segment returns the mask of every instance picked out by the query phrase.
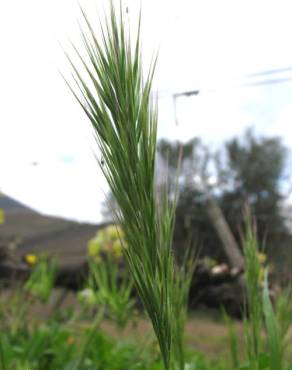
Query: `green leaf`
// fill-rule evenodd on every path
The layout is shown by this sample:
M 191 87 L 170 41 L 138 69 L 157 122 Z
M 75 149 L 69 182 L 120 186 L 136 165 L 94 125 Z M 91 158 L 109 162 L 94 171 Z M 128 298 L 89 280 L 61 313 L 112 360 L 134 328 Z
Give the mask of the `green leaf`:
M 281 342 L 278 325 L 272 304 L 270 298 L 268 284 L 267 270 L 265 276 L 264 282 L 263 297 L 263 309 L 267 331 L 267 335 L 268 339 L 270 354 L 270 370 L 279 370 L 283 369 L 282 349 Z

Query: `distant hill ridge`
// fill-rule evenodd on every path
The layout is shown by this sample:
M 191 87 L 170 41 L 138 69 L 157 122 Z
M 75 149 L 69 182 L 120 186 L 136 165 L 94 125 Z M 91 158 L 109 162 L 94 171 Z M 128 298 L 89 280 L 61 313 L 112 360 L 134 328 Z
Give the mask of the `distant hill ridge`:
M 87 242 L 94 237 L 98 229 L 107 225 L 105 224 L 93 224 L 81 223 L 56 217 L 49 216 L 41 214 L 18 201 L 4 194 L 0 198 L 0 208 L 4 209 L 5 215 L 5 223 L 0 225 L 0 245 L 7 245 L 16 240 L 18 246 L 16 252 L 19 257 L 31 252 L 39 254 L 44 252 L 48 254 L 57 256 L 61 266 L 68 265 L 66 266 L 79 265 L 86 260 Z
M 33 213 L 37 214 L 38 212 L 35 211 L 29 207 L 18 201 L 6 195 L 2 195 L 4 194 L 0 195 L 0 208 L 4 210 L 7 213 L 12 213 L 10 212 L 17 213 Z

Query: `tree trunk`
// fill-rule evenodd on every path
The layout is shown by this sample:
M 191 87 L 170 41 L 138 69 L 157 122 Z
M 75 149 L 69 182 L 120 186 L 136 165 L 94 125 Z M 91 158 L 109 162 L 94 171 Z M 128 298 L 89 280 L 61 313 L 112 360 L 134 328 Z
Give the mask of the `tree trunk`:
M 226 255 L 231 266 L 236 268 L 243 269 L 244 267 L 244 259 L 233 235 L 220 208 L 210 193 L 208 196 L 207 211 L 209 217 L 221 241 Z

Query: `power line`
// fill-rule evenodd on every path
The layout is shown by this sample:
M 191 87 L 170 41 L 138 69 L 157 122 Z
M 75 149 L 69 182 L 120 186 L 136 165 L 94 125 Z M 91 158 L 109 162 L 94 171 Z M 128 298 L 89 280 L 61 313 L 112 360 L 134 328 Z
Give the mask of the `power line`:
M 274 84 L 279 83 L 283 83 L 292 81 L 292 76 L 285 77 L 280 77 L 276 78 L 264 79 L 259 81 L 249 82 L 244 82 L 231 86 L 231 88 L 250 87 L 254 86 Z M 292 72 L 292 67 L 285 67 L 281 68 L 263 71 L 258 72 L 249 74 L 244 76 L 243 79 L 248 79 L 263 76 L 283 73 L 288 72 Z M 176 99 L 183 96 L 188 97 L 199 94 L 201 90 L 200 88 L 192 90 L 184 91 L 173 93 L 158 95 L 158 98 L 172 97 Z M 213 91 L 219 89 L 217 88 L 211 89 L 209 89 Z
M 286 72 L 290 72 L 292 71 L 292 67 L 284 67 L 280 68 L 277 68 L 269 70 L 257 72 L 255 73 L 248 74 L 244 77 L 248 78 L 252 77 L 263 76 L 272 74 L 276 74 Z
M 229 87 L 234 88 L 254 87 L 258 86 L 269 85 L 285 83 L 292 81 L 292 76 L 285 77 L 271 78 L 258 81 L 250 82 L 245 82 Z M 292 72 L 292 66 L 277 68 L 269 70 L 252 73 L 244 76 L 244 79 L 246 79 L 263 76 L 267 76 L 289 72 Z M 168 94 L 173 100 L 174 113 L 176 125 L 178 124 L 177 113 L 177 99 L 181 97 L 189 97 L 197 95 L 200 93 L 200 89 L 195 89 L 197 90 L 192 90 L 184 91 L 176 93 Z M 162 97 L 166 97 L 165 95 Z M 214 91 L 214 89 L 211 90 Z
M 287 82 L 292 81 L 292 77 L 286 77 L 288 78 L 283 78 L 269 79 L 261 81 L 256 82 L 246 83 L 239 86 L 241 87 L 250 87 L 263 85 L 267 85 L 283 83 Z

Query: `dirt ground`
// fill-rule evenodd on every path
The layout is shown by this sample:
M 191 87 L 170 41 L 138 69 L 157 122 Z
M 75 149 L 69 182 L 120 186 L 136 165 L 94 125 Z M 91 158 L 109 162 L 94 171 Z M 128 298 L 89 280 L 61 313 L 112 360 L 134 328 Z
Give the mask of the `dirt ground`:
M 225 355 L 228 351 L 228 331 L 224 323 L 222 316 L 219 311 L 202 308 L 199 311 L 191 312 L 186 326 L 185 335 L 187 346 L 191 351 L 193 349 L 207 354 L 213 357 L 217 357 L 220 355 Z M 102 330 L 112 336 L 128 341 L 137 341 L 141 343 L 145 342 L 154 342 L 155 337 L 150 322 L 146 317 L 139 314 L 131 319 L 127 327 L 122 330 L 118 329 L 114 323 L 104 320 L 101 326 Z M 55 309 L 57 305 L 61 311 L 65 311 L 69 309 L 76 309 L 78 305 L 76 294 L 69 292 L 64 293 L 62 289 L 54 289 L 49 303 L 45 305 L 38 303 L 34 305 L 31 315 L 36 319 L 41 321 L 45 320 L 52 315 Z M 240 337 L 242 337 L 242 322 L 235 322 L 235 327 Z M 1 294 L 2 301 L 8 298 L 12 291 L 7 291 Z
M 188 320 L 185 331 L 186 342 L 188 349 L 198 351 L 214 358 L 222 357 L 228 355 L 228 331 L 222 319 L 216 318 L 217 314 L 213 312 L 193 312 Z M 108 334 L 129 340 L 136 340 L 140 342 L 143 340 L 151 342 L 155 338 L 149 320 L 140 317 L 137 321 L 132 322 L 126 329 L 120 331 L 111 323 L 106 321 L 102 323 L 102 329 Z M 243 330 L 241 322 L 235 322 L 235 330 L 239 333 L 239 338 L 243 338 L 241 334 Z
M 200 310 L 191 312 L 186 325 L 185 334 L 186 345 L 189 350 L 193 350 L 204 353 L 210 358 L 219 359 L 230 355 L 229 354 L 228 329 L 224 322 L 222 316 L 218 310 L 211 310 L 202 307 Z M 104 320 L 101 325 L 101 329 L 108 334 L 114 337 L 127 341 L 133 341 L 141 343 L 155 343 L 155 337 L 151 325 L 148 319 L 140 314 L 133 317 L 127 327 L 122 330 L 117 328 L 115 324 L 109 321 Z M 67 293 L 64 295 L 62 289 L 55 289 L 49 303 L 46 305 L 37 304 L 33 309 L 32 316 L 40 320 L 44 320 L 52 314 L 57 305 L 60 309 L 64 311 L 71 308 L 75 309 L 78 302 L 74 293 Z M 244 338 L 243 333 L 243 323 L 240 321 L 234 321 L 234 327 L 239 339 L 238 347 L 240 352 L 242 352 Z M 290 346 L 292 351 L 292 326 L 290 332 Z M 87 326 L 86 321 L 83 325 Z

